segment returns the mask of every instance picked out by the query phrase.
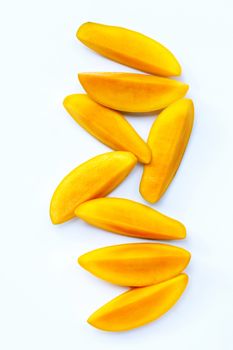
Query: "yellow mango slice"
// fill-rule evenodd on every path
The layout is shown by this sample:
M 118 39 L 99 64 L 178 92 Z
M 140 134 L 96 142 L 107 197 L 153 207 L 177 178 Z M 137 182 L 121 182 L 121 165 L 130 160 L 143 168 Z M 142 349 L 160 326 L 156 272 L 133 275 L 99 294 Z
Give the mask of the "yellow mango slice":
M 73 118 L 85 129 L 94 136 L 105 144 L 116 150 L 129 151 L 133 153 L 141 163 L 149 163 L 151 159 L 151 151 L 147 144 L 142 139 L 124 117 L 118 112 L 109 109 L 96 103 L 84 94 L 76 94 L 65 97 L 64 106 Z
M 130 200 L 119 198 L 99 198 L 84 203 L 78 206 L 75 211 L 75 215 L 92 225 L 106 230 L 124 235 L 149 239 L 162 239 L 166 240 L 173 239 L 183 239 L 186 235 L 186 230 L 183 224 L 173 219 L 168 217 L 149 207 L 139 203 Z
M 103 306 L 91 315 L 88 320 L 88 323 L 99 329 L 107 331 L 124 331 L 133 329 L 144 325 L 157 319 L 167 312 L 178 300 L 186 288 L 188 281 L 188 276 L 185 274 L 181 274 L 177 276 L 161 283 L 145 287 L 134 288 L 118 296 Z
M 190 253 L 184 249 L 169 245 L 152 243 L 130 243 L 100 248 L 89 252 L 79 257 L 78 261 L 81 266 L 94 275 L 107 281 L 116 284 L 124 286 L 132 286 L 137 287 L 155 284 L 169 279 L 177 275 L 183 271 L 188 264 L 191 257 Z
M 175 101 L 183 97 L 186 93 L 188 89 L 188 85 L 175 80 L 148 75 L 127 73 L 115 73 L 81 73 L 78 75 L 80 83 L 91 98 L 98 103 L 110 108 L 122 111 L 131 112 L 148 112 L 158 110 L 163 108 Z
M 160 114 L 152 126 L 148 139 L 148 144 L 152 151 L 152 160 L 150 164 L 145 166 L 140 185 L 140 192 L 143 198 L 149 202 L 153 203 L 158 201 L 164 193 L 175 175 L 184 154 L 192 129 L 194 117 L 194 108 L 192 100 L 188 99 L 182 99 L 169 106 L 163 111 Z
M 116 186 L 120 184 L 133 168 L 137 161 L 136 157 L 131 153 L 118 151 L 116 152 L 109 152 L 95 157 L 80 165 L 67 175 L 58 186 L 53 195 L 50 207 L 50 216 L 53 223 L 56 224 L 62 223 L 74 217 L 75 216 L 74 211 L 77 206 L 82 203 L 93 198 L 96 198 L 104 196 L 111 192 Z
M 125 28 L 88 22 L 80 26 L 77 32 L 77 37 L 82 43 L 102 55 L 120 63 L 153 74 L 165 76 L 177 76 L 181 74 L 181 67 L 174 55 L 165 47 L 158 42 L 142 34 Z

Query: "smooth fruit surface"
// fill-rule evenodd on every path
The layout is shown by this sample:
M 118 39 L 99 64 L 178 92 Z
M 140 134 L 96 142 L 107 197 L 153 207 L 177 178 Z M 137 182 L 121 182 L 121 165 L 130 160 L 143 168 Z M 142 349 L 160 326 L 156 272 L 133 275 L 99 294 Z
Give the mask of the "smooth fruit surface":
M 99 329 L 107 331 L 123 331 L 132 329 L 144 325 L 157 319 L 167 312 L 178 300 L 186 288 L 188 281 L 188 277 L 185 273 L 161 283 L 150 286 L 132 289 L 120 295 L 100 308 L 89 317 L 88 322 L 93 326 Z
M 75 211 L 76 216 L 82 219 L 92 225 L 106 230 L 124 235 L 149 239 L 183 239 L 186 235 L 186 230 L 183 224 L 178 221 L 160 213 L 157 211 L 145 205 L 127 199 L 117 198 L 99 198 L 84 203 L 78 206 Z
M 66 97 L 63 104 L 66 109 L 73 118 L 78 123 L 91 134 L 108 146 L 116 150 L 129 151 L 133 153 L 141 163 L 149 163 L 151 159 L 151 151 L 147 144 L 142 139 L 124 117 L 120 113 L 100 105 L 89 98 L 88 95 L 82 94 L 75 94 Z
M 194 109 L 192 100 L 188 99 L 181 99 L 163 110 L 153 124 L 150 131 L 148 139 L 148 144 L 152 151 L 152 162 L 148 165 L 144 166 L 144 169 L 140 185 L 140 193 L 144 199 L 152 203 L 157 202 L 165 192 L 171 182 L 177 171 L 189 140 L 192 129 L 194 117 Z
M 62 223 L 74 217 L 75 216 L 74 211 L 77 206 L 82 203 L 93 198 L 103 197 L 113 190 L 116 186 L 122 182 L 136 164 L 137 160 L 133 153 L 117 151 L 119 152 L 109 152 L 95 157 L 80 165 L 67 175 L 58 186 L 53 195 L 50 206 L 50 216 L 53 223 L 56 224 Z
M 175 80 L 142 74 L 124 73 L 117 73 L 80 73 L 78 76 L 81 84 L 91 98 L 97 102 L 107 107 L 122 111 L 131 112 L 148 112 L 158 110 L 163 108 L 175 101 L 183 97 L 186 93 L 188 89 L 188 85 Z
M 94 275 L 107 281 L 118 285 L 135 287 L 151 285 L 167 280 L 177 275 L 183 271 L 188 264 L 191 256 L 189 252 L 184 249 L 174 246 L 164 244 L 150 243 L 130 243 L 100 248 L 89 252 L 79 257 L 78 261 L 81 266 Z
M 158 42 L 142 34 L 122 27 L 112 26 L 89 22 L 87 22 L 80 26 L 77 32 L 77 38 L 85 45 L 106 57 L 121 63 L 140 70 L 150 73 L 163 76 L 177 76 L 181 74 L 181 67 L 174 55 L 165 47 Z

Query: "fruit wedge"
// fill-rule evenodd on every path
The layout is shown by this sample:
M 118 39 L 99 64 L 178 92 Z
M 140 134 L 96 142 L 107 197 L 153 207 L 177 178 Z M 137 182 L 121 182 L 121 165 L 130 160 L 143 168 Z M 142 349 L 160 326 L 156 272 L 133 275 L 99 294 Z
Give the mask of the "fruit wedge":
M 127 199 L 117 198 L 99 198 L 84 203 L 78 206 L 75 211 L 75 215 L 92 225 L 106 230 L 124 235 L 149 239 L 162 239 L 166 240 L 175 239 L 183 239 L 186 235 L 186 230 L 183 224 L 173 219 L 168 217 L 149 207 L 144 205 Z
M 136 287 L 151 285 L 167 280 L 177 275 L 183 271 L 188 264 L 191 256 L 189 252 L 184 249 L 169 245 L 152 243 L 130 243 L 100 248 L 89 252 L 79 257 L 78 261 L 81 266 L 94 275 L 107 281 L 118 285 Z
M 168 311 L 178 300 L 184 291 L 188 282 L 188 277 L 185 273 L 178 276 L 158 284 L 145 287 L 131 289 L 115 298 L 103 306 L 91 315 L 88 320 L 88 323 L 97 328 L 106 331 L 123 331 L 130 330 L 137 327 L 142 326 L 157 319 Z
M 136 157 L 131 153 L 118 151 L 119 152 L 109 152 L 95 157 L 80 165 L 76 168 L 64 178 L 55 191 L 51 201 L 50 212 L 51 219 L 54 224 L 62 223 L 74 217 L 75 216 L 74 211 L 77 206 L 82 203 L 93 198 L 101 197 L 106 195 L 113 190 L 116 186 L 120 184 L 133 168 L 137 161 Z
M 82 94 L 76 94 L 65 97 L 64 106 L 73 118 L 85 129 L 94 136 L 105 144 L 116 150 L 129 151 L 133 153 L 141 163 L 149 163 L 151 159 L 151 151 L 147 144 L 142 139 L 124 117 L 120 113 L 107 108 L 98 104 L 89 98 L 88 95 Z
M 81 84 L 90 97 L 97 102 L 107 107 L 122 111 L 131 112 L 146 112 L 158 110 L 163 108 L 175 101 L 183 97 L 186 93 L 188 89 L 188 85 L 178 81 L 159 77 L 141 74 L 123 73 L 80 73 L 78 76 Z
M 140 185 L 140 192 L 143 198 L 149 202 L 153 203 L 158 201 L 165 192 L 176 173 L 181 161 L 187 145 L 192 129 L 194 117 L 194 109 L 192 100 L 188 99 L 182 99 L 169 106 L 163 111 L 160 114 L 152 126 L 148 139 L 148 144 L 152 151 L 152 160 L 150 164 L 145 166 Z
M 120 63 L 153 74 L 165 76 L 177 76 L 181 74 L 181 67 L 174 55 L 165 47 L 158 42 L 142 34 L 125 28 L 88 22 L 80 26 L 77 32 L 77 38 L 85 45 L 102 55 Z

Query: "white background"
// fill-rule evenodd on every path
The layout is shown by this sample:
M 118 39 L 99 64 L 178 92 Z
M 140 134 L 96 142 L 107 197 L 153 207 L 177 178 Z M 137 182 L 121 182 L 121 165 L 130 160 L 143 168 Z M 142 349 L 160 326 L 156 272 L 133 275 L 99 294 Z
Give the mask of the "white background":
M 141 1 L 111 0 L 68 0 L 12 1 L 1 1 L 0 24 L 1 145 L 0 200 L 1 207 L 0 280 L 0 349 L 5 350 L 72 350 L 76 349 L 113 350 L 169 349 L 190 350 L 199 349 L 232 350 L 233 278 L 232 186 L 233 172 L 232 162 L 233 142 L 233 75 L 232 71 L 233 59 L 233 9 L 231 1 L 145 0 Z M 67 115 L 62 105 L 63 98 L 68 94 L 83 91 L 76 77 L 78 71 L 134 71 L 99 56 L 77 41 L 75 35 L 78 26 L 87 20 L 123 26 L 142 32 L 160 41 L 172 50 L 181 62 L 183 69 L 182 79 L 190 84 L 189 96 L 194 100 L 196 111 L 195 124 L 188 148 L 178 173 L 166 194 L 155 208 L 184 222 L 188 232 L 187 240 L 175 243 L 192 251 L 192 260 L 187 270 L 191 280 L 187 290 L 174 308 L 158 321 L 133 331 L 122 333 L 109 333 L 96 330 L 86 323 L 86 319 L 93 311 L 125 289 L 104 282 L 93 277 L 76 264 L 76 260 L 79 255 L 95 248 L 107 245 L 140 241 L 98 230 L 78 220 L 59 226 L 52 226 L 48 213 L 50 198 L 57 184 L 71 169 L 86 160 L 109 149 L 85 132 Z M 138 190 L 142 168 L 139 164 L 125 181 L 112 194 L 143 202 Z M 146 140 L 151 125 L 154 119 L 154 115 L 145 117 L 127 117 Z

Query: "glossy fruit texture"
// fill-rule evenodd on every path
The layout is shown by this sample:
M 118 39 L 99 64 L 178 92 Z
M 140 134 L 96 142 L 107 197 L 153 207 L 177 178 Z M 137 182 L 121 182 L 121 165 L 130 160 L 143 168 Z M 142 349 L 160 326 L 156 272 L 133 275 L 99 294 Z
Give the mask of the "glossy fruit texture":
M 136 164 L 137 160 L 133 153 L 117 151 L 119 152 L 110 152 L 95 157 L 80 165 L 67 175 L 58 186 L 53 195 L 50 207 L 50 216 L 53 223 L 56 224 L 62 223 L 74 217 L 75 216 L 74 211 L 77 206 L 82 203 L 93 198 L 103 197 L 112 191 L 116 186 L 120 184 L 133 168 Z
M 163 111 L 160 114 L 152 126 L 148 139 L 148 144 L 152 151 L 152 160 L 150 164 L 145 166 L 142 177 L 140 187 L 140 192 L 143 198 L 149 202 L 153 203 L 158 201 L 162 196 L 171 182 L 177 171 L 189 140 L 193 124 L 194 116 L 194 109 L 192 100 L 188 99 L 181 99 L 168 107 Z
M 158 42 L 140 33 L 124 28 L 88 22 L 81 25 L 77 32 L 77 38 L 87 46 L 106 57 L 118 62 L 143 71 L 154 74 L 164 76 L 177 76 L 181 74 L 181 67 L 174 55 L 165 47 Z
M 188 89 L 188 85 L 175 80 L 148 75 L 127 73 L 80 73 L 78 76 L 81 84 L 91 98 L 97 102 L 107 107 L 122 111 L 131 112 L 148 112 L 163 109 L 173 102 L 183 97 L 186 93 Z
M 157 319 L 167 312 L 177 301 L 184 291 L 188 282 L 188 276 L 185 274 L 181 274 L 166 281 L 154 285 L 132 289 L 120 295 L 100 308 L 89 317 L 88 322 L 93 326 L 99 329 L 107 331 L 123 331 L 132 329 L 144 325 Z
M 151 159 L 151 151 L 147 144 L 142 139 L 124 117 L 120 113 L 100 105 L 89 98 L 88 95 L 82 94 L 76 94 L 65 97 L 64 106 L 69 113 L 73 118 L 78 123 L 91 134 L 108 146 L 116 150 L 129 151 L 133 153 L 141 163 L 149 163 Z
M 106 230 L 124 235 L 149 239 L 163 239 L 167 240 L 172 239 L 183 239 L 186 235 L 186 230 L 183 224 L 178 221 L 168 217 L 149 207 L 144 205 L 127 199 L 117 198 L 100 198 L 94 200 L 88 201 L 78 206 L 75 211 L 76 216 L 82 219 L 92 225 Z
M 135 287 L 151 285 L 167 280 L 177 275 L 183 271 L 188 264 L 191 256 L 189 252 L 179 247 L 164 244 L 148 243 L 129 243 L 101 248 L 91 251 L 79 257 L 78 261 L 81 266 L 94 275 L 107 281 L 118 285 Z

